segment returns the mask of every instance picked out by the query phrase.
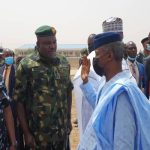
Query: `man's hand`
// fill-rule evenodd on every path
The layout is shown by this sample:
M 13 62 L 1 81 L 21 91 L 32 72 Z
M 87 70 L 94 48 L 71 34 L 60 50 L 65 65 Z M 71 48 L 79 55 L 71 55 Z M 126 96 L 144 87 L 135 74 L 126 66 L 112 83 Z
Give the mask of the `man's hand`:
M 11 145 L 9 148 L 9 150 L 17 150 L 16 146 Z
M 88 82 L 88 76 L 90 69 L 90 60 L 86 58 L 88 57 L 84 56 L 83 58 L 81 72 L 81 77 L 83 81 L 83 85 L 84 84 Z
M 35 148 L 35 144 L 36 146 L 35 141 L 35 140 L 32 134 L 30 133 L 28 133 L 24 135 L 25 141 L 25 145 L 30 147 L 34 150 Z

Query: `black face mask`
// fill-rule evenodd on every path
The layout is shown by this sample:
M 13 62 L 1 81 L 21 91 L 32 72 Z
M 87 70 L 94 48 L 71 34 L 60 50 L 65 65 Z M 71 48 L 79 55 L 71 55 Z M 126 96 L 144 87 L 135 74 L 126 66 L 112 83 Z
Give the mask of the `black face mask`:
M 93 58 L 93 66 L 94 70 L 96 73 L 97 74 L 100 76 L 103 76 L 104 74 L 104 69 L 102 67 L 98 66 L 98 59 L 97 58 Z

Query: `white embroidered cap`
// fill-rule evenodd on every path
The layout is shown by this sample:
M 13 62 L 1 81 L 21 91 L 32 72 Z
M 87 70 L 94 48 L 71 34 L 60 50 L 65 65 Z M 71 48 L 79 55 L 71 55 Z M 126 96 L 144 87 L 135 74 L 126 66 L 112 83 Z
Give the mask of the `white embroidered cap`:
M 121 18 L 116 17 L 112 17 L 108 19 L 103 22 L 102 27 L 103 28 L 103 32 L 123 32 L 123 22 Z

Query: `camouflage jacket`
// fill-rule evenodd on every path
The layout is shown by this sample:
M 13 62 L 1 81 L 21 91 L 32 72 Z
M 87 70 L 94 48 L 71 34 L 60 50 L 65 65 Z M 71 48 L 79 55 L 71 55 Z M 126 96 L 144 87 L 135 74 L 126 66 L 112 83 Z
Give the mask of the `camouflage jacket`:
M 56 57 L 60 62 L 55 64 L 47 63 L 43 62 L 38 53 L 39 52 L 34 52 L 33 54 L 23 59 L 20 63 L 17 69 L 16 74 L 15 94 L 14 97 L 15 100 L 23 103 L 25 107 L 27 118 L 29 125 L 30 130 L 35 137 L 37 142 L 41 142 L 43 141 L 63 139 L 67 135 L 68 125 L 68 105 L 67 94 L 72 91 L 72 84 L 70 78 L 70 66 L 67 61 L 65 57 L 58 55 Z

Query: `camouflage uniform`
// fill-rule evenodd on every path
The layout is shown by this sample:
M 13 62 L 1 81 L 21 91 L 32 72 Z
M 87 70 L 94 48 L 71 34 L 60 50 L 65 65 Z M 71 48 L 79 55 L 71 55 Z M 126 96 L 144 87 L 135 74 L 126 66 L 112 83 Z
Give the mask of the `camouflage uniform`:
M 27 118 L 29 126 L 31 132 L 35 138 L 36 144 L 36 149 L 65 149 L 65 145 L 68 140 L 68 126 L 70 119 L 68 118 L 69 114 L 68 105 L 67 94 L 72 91 L 72 84 L 70 78 L 70 67 L 65 57 L 59 55 L 55 55 L 58 61 L 54 64 L 51 62 L 44 62 L 44 59 L 41 59 L 40 55 L 35 50 L 35 52 L 21 61 L 17 69 L 16 76 L 16 83 L 14 99 L 24 104 L 27 114 Z M 55 147 L 57 148 L 52 148 Z

